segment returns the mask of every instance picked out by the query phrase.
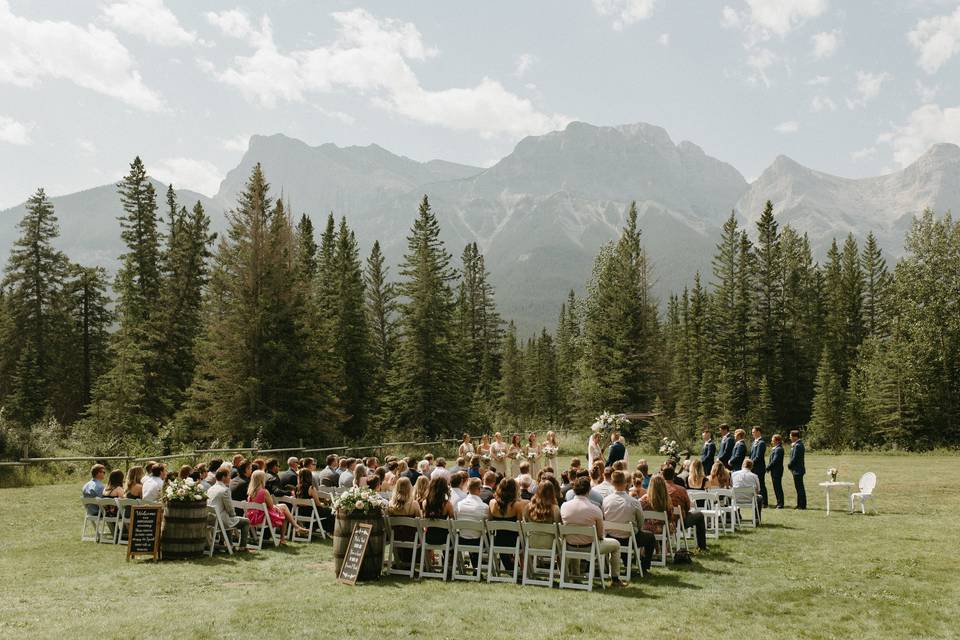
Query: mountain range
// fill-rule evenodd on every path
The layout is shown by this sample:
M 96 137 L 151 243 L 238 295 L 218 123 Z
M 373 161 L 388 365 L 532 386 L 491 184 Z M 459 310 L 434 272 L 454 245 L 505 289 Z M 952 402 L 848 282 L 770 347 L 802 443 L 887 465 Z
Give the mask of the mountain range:
M 710 264 L 721 226 L 732 210 L 751 231 L 767 200 L 772 200 L 778 221 L 808 234 L 817 257 L 822 257 L 833 238 L 852 233 L 860 239 L 873 230 L 888 257 L 898 257 L 912 217 L 927 207 L 939 212 L 960 208 L 960 146 L 939 143 L 903 170 L 877 177 L 847 179 L 809 169 L 781 155 L 751 184 L 734 167 L 709 155 L 690 141 L 675 144 L 663 128 L 643 123 L 606 127 L 574 122 L 562 130 L 522 139 L 511 153 L 487 169 L 438 160 L 418 162 L 373 145 L 363 147 L 311 146 L 283 135 L 252 136 L 240 164 L 228 173 L 212 198 L 185 190 L 177 191 L 182 204 L 200 201 L 211 215 L 214 230 L 223 231 L 226 217 L 254 164 L 260 161 L 276 196 L 282 194 L 297 215 L 306 211 L 319 227 L 328 213 L 346 216 L 365 252 L 378 238 L 389 261 L 395 265 L 402 259 L 406 237 L 424 193 L 439 218 L 448 249 L 457 256 L 467 242 L 476 242 L 485 255 L 501 312 L 526 332 L 553 326 L 561 303 L 570 289 L 582 291 L 599 247 L 618 236 L 630 201 L 636 201 L 645 244 L 654 265 L 655 290 L 660 299 L 690 283 L 698 270 L 709 280 Z M 61 226 L 60 246 L 74 261 L 115 269 L 122 247 L 116 218 L 120 207 L 114 184 L 52 198 Z M 0 212 L 0 252 L 6 254 L 17 236 L 16 224 L 25 211 L 22 205 Z

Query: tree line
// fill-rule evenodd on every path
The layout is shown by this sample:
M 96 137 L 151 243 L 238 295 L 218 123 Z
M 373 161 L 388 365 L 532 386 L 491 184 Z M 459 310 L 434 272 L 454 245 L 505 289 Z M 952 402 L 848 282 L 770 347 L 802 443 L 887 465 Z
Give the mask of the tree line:
M 210 219 L 199 202 L 187 209 L 169 186 L 162 205 L 139 157 L 118 186 L 120 234 L 126 248 L 111 288 L 103 268 L 76 266 L 53 245 L 59 231 L 53 206 L 42 189 L 31 197 L 5 271 L 0 297 L 0 447 L 15 455 L 52 441 L 100 454 L 219 444 L 294 445 L 443 437 L 457 434 L 587 424 L 600 411 L 655 411 L 655 430 L 693 441 L 699 429 L 722 422 L 808 430 L 809 439 L 824 446 L 925 448 L 958 442 L 960 231 L 949 216 L 918 216 L 906 238 L 907 255 L 890 271 L 872 233 L 861 248 L 851 235 L 831 247 L 823 266 L 814 261 L 808 237 L 777 223 L 769 202 L 758 222 L 754 241 L 732 213 L 723 228 L 710 274 L 661 304 L 652 295 L 653 274 L 632 204 L 619 239 L 600 248 L 583 297 L 571 292 L 560 307 L 557 327 L 524 337 L 499 315 L 483 256 L 475 242 L 464 247 L 458 263 L 440 239 L 439 220 L 424 195 L 410 230 L 403 259 L 393 276 L 377 241 L 364 259 L 346 218 L 327 217 L 318 230 L 308 214 L 294 215 L 288 202 L 274 197 L 261 166 L 254 167 L 220 237 L 210 232 Z

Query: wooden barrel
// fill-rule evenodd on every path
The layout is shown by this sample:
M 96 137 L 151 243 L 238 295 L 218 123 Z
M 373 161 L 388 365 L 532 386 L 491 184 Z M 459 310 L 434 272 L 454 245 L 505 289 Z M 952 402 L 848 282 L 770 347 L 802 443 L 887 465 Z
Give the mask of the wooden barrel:
M 333 539 L 333 548 L 335 575 L 339 576 L 354 528 L 357 523 L 366 523 L 371 525 L 372 529 L 358 575 L 358 581 L 379 580 L 383 569 L 385 544 L 385 532 L 384 521 L 382 517 L 343 517 L 338 513 L 335 524 Z
M 166 505 L 163 521 L 163 529 L 161 545 L 163 559 L 172 559 L 194 557 L 202 555 L 206 546 L 208 521 L 206 500 L 191 502 L 171 502 Z

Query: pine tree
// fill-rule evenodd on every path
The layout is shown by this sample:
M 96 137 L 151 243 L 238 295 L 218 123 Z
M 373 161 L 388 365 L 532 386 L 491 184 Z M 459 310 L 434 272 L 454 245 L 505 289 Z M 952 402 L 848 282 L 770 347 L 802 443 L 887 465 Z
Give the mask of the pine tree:
M 838 448 L 844 445 L 848 441 L 844 429 L 845 393 L 835 365 L 830 360 L 829 352 L 825 349 L 819 363 L 815 386 L 815 394 L 813 404 L 811 421 L 808 426 L 808 436 L 811 441 L 822 446 Z
M 557 366 L 558 374 L 558 422 L 562 424 L 569 424 L 573 416 L 573 411 L 577 403 L 576 394 L 578 367 L 581 357 L 581 351 L 580 347 L 581 333 L 579 303 L 572 289 L 568 295 L 566 302 L 561 306 L 556 333 Z
M 107 369 L 109 364 L 109 328 L 114 318 L 110 305 L 106 271 L 101 267 L 82 267 L 74 264 L 71 269 L 71 277 L 66 286 L 65 291 L 72 326 L 68 336 L 70 352 L 80 355 L 76 362 L 76 376 L 71 376 L 71 408 L 64 421 L 69 423 L 79 417 L 85 407 L 91 402 L 94 383 Z
M 781 341 L 784 333 L 783 318 L 783 260 L 781 252 L 781 240 L 777 223 L 774 218 L 772 203 L 768 200 L 761 216 L 757 223 L 757 243 L 754 249 L 755 281 L 755 291 L 752 324 L 752 332 L 756 337 L 757 376 L 767 379 L 767 391 L 770 398 L 778 397 L 781 389 Z
M 517 341 L 516 328 L 512 320 L 508 325 L 503 341 L 501 377 L 500 382 L 500 409 L 505 419 L 508 424 L 520 424 L 524 411 L 525 384 L 522 354 Z
M 863 315 L 865 335 L 884 337 L 889 331 L 890 313 L 888 308 L 891 280 L 885 260 L 874 235 L 871 231 L 867 237 L 860 259 L 861 268 L 864 276 Z
M 389 268 L 381 251 L 379 242 L 375 241 L 366 265 L 365 273 L 366 309 L 367 320 L 370 330 L 370 337 L 373 372 L 371 390 L 371 415 L 376 417 L 377 423 L 381 420 L 386 401 L 389 396 L 388 381 L 394 368 L 394 360 L 398 341 L 396 321 L 397 305 L 395 285 L 388 280 Z

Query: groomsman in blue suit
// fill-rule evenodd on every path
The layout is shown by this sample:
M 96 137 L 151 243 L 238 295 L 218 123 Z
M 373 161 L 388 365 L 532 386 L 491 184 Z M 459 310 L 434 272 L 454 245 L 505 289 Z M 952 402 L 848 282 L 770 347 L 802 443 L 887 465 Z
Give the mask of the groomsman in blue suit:
M 807 506 L 806 496 L 803 481 L 803 477 L 805 473 L 805 449 L 798 430 L 793 430 L 789 433 L 792 445 L 790 460 L 788 464 L 788 468 L 793 474 L 797 497 L 797 504 L 796 509 L 804 510 Z
M 733 438 L 729 431 L 729 426 L 725 423 L 719 425 L 721 437 L 719 448 L 718 459 L 721 462 L 729 469 L 730 467 L 730 459 L 732 455 L 733 447 Z M 705 468 L 704 472 L 708 472 Z
M 760 426 L 754 426 L 752 429 L 752 435 L 754 439 L 751 449 L 750 458 L 753 463 L 753 471 L 758 477 L 760 484 L 762 507 L 768 507 L 768 499 L 767 488 L 765 483 L 766 463 L 765 459 L 766 447 L 766 442 L 762 437 L 762 430 Z
M 745 437 L 746 433 L 743 429 L 739 428 L 734 431 L 734 441 L 732 453 L 730 457 L 729 464 L 731 471 L 735 472 L 741 470 L 744 459 L 747 457 L 747 450 L 745 442 Z
M 703 467 L 704 473 L 709 475 L 713 466 L 716 453 L 716 445 L 712 438 L 712 433 L 709 429 L 705 429 L 702 433 L 704 443 L 702 449 L 700 459 Z
M 776 509 L 782 509 L 784 506 L 784 495 L 782 485 L 782 479 L 784 468 L 784 451 L 782 445 L 782 439 L 779 434 L 775 434 L 772 438 L 771 443 L 772 444 L 771 453 L 767 466 L 767 471 L 771 476 L 774 491 L 776 500 Z

